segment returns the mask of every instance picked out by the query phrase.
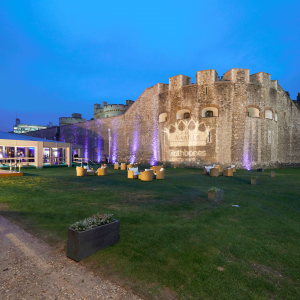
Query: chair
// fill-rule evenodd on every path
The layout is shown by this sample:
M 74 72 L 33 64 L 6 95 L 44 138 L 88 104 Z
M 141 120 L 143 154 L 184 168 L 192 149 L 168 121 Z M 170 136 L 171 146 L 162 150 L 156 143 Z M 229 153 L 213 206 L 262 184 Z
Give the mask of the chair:
M 152 181 L 153 179 L 153 171 L 152 169 L 148 170 L 150 169 L 146 169 L 143 173 L 142 171 L 140 175 L 138 175 L 138 179 L 142 180 L 143 181 Z
M 133 168 L 133 164 L 128 164 L 127 166 L 127 170 L 130 170 L 128 169 Z
M 156 171 L 156 179 L 164 179 L 164 174 L 165 170 L 166 169 L 162 168 L 161 169 Z
M 210 171 L 209 175 L 212 177 L 218 177 L 219 175 L 219 168 L 215 167 L 213 168 L 211 168 Z
M 107 167 L 102 167 L 104 168 L 98 168 L 97 172 L 96 172 L 98 176 L 107 176 Z
M 82 177 L 83 176 L 87 176 L 87 169 L 85 169 L 81 167 L 76 167 L 77 176 Z
M 134 171 L 130 171 L 129 169 L 128 174 L 128 179 L 138 179 L 138 175 L 139 176 L 137 173 L 136 175 Z
M 236 169 L 235 165 L 231 165 L 232 170 L 233 168 L 233 173 L 237 172 L 236 171 Z
M 229 169 L 225 169 L 223 172 L 223 176 L 232 177 L 233 175 L 233 169 L 231 168 L 227 168 Z
M 114 169 L 119 169 L 119 164 L 114 164 Z
M 215 165 L 214 167 L 219 169 L 219 176 L 223 175 L 223 167 L 219 165 Z
M 134 179 L 134 178 L 133 175 L 134 177 L 133 173 L 135 172 L 131 171 L 128 170 L 128 177 L 126 178 L 130 179 Z
M 122 170 L 126 170 L 126 164 L 125 163 L 121 163 L 121 165 L 120 169 Z
M 163 166 L 162 166 L 152 166 L 149 168 L 153 170 L 153 172 L 159 171 L 162 167 L 163 169 Z
M 128 178 L 131 179 L 137 179 L 139 174 L 140 174 L 138 170 L 138 168 L 130 168 L 128 171 Z

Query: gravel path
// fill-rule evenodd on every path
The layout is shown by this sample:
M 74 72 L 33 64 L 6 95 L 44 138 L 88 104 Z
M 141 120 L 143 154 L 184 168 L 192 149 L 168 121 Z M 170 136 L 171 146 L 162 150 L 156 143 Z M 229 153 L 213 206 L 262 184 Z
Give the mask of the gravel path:
M 128 292 L 123 288 L 96 276 L 85 267 L 69 259 L 63 254 L 57 251 L 44 242 L 34 237 L 15 224 L 0 216 L 0 299 L 10 299 L 14 300 L 29 299 L 55 299 L 59 300 L 66 299 L 105 299 L 140 300 L 142 299 Z

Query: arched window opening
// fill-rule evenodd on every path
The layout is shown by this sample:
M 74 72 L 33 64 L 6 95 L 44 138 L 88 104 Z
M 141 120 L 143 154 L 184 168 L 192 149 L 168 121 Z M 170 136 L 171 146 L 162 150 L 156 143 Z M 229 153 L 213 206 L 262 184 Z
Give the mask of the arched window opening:
M 159 123 L 162 123 L 167 121 L 167 113 L 161 113 L 159 116 Z
M 248 110 L 248 117 L 254 117 L 258 118 L 259 116 L 259 111 L 258 109 L 253 107 L 249 107 Z
M 176 114 L 176 118 L 177 120 L 179 119 L 183 119 L 190 118 L 190 110 L 186 109 L 181 109 L 183 110 L 179 110 Z
M 268 119 L 272 119 L 272 111 L 270 110 L 265 110 L 265 118 Z
M 275 117 L 274 115 L 275 118 L 276 123 L 278 120 L 278 114 L 279 113 L 275 112 Z
M 205 117 L 213 117 L 213 111 L 209 111 L 211 110 L 205 112 Z
M 207 107 L 203 109 L 202 110 L 202 117 L 218 117 L 218 109 L 215 107 Z
M 185 113 L 184 114 L 184 119 L 186 119 L 190 118 L 190 114 L 191 113 L 187 112 Z

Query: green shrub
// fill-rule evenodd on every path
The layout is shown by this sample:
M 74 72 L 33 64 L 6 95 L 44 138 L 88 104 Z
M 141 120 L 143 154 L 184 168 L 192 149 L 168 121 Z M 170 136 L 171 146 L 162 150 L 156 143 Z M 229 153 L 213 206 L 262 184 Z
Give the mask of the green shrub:
M 251 179 L 258 179 L 260 177 L 256 176 L 252 176 Z
M 113 222 L 113 217 L 112 219 L 113 214 L 101 214 L 99 213 L 83 220 L 81 220 L 71 225 L 70 228 L 71 228 L 77 231 L 83 231 L 96 227 L 107 224 Z

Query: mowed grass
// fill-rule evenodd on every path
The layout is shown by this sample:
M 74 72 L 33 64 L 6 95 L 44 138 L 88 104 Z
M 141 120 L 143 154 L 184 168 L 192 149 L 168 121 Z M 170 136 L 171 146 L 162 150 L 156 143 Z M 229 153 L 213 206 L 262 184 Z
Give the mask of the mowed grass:
M 261 174 L 254 171 L 237 170 L 233 177 L 220 177 L 214 178 L 204 175 L 202 169 L 166 169 L 165 180 L 147 182 L 127 179 L 127 171 L 113 170 L 110 165 L 108 177 L 75 177 L 75 168 L 62 168 L 26 169 L 23 177 L 9 178 L 0 178 L 0 207 L 6 209 L 0 213 L 18 222 L 26 222 L 38 232 L 49 233 L 66 243 L 68 228 L 70 224 L 96 213 L 113 213 L 115 218 L 120 220 L 120 241 L 115 245 L 99 252 L 83 261 L 100 274 L 130 288 L 147 299 L 300 299 L 300 169 L 275 169 L 276 177 L 270 178 L 270 169 Z M 225 190 L 225 200 L 221 203 L 208 202 L 207 191 L 212 185 Z M 260 185 L 250 186 L 251 176 L 259 175 Z

